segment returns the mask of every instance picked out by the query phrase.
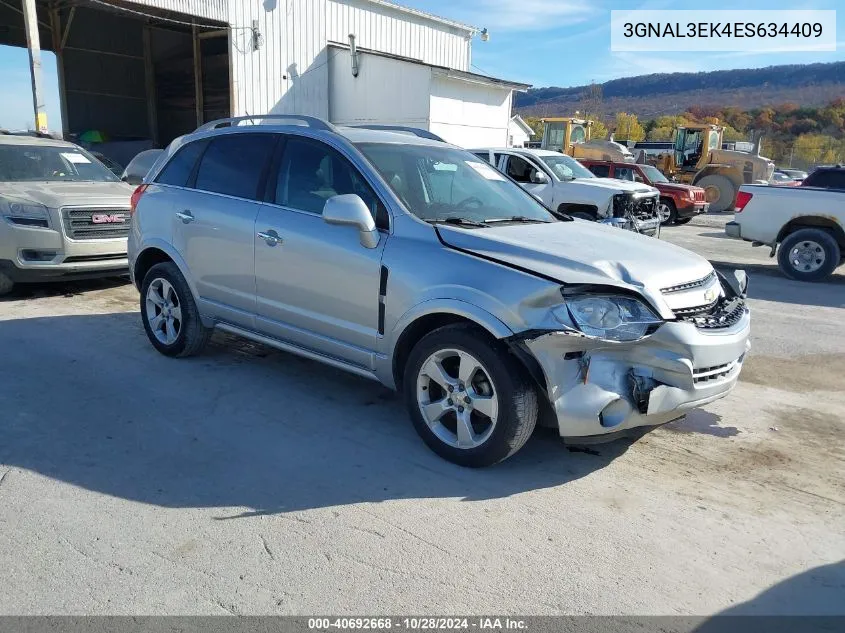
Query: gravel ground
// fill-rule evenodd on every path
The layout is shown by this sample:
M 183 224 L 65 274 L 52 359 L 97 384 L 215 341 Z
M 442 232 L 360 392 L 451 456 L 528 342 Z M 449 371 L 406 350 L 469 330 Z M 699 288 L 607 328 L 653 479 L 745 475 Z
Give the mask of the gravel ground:
M 373 383 L 262 346 L 218 336 L 206 355 L 174 362 L 157 354 L 147 342 L 137 312 L 137 291 L 121 282 L 105 282 L 39 287 L 0 302 L 0 602 L 1 614 L 218 614 L 402 613 L 623 614 L 806 613 L 845 614 L 845 452 L 843 442 L 845 399 L 845 287 L 841 274 L 828 283 L 805 285 L 782 278 L 763 250 L 721 237 L 725 217 L 707 216 L 664 231 L 662 238 L 686 246 L 725 266 L 743 265 L 750 271 L 754 345 L 737 389 L 728 397 L 633 442 L 617 442 L 585 452 L 568 451 L 554 433 L 539 431 L 518 455 L 495 469 L 463 470 L 436 458 L 417 438 L 398 398 Z

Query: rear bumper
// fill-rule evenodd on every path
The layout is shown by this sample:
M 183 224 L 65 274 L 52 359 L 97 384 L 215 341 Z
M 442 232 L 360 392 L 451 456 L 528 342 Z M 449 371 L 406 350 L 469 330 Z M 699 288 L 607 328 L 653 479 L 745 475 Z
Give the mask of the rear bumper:
M 746 354 L 749 349 L 750 314 L 746 313 L 733 327 L 707 333 L 690 323 L 668 322 L 646 340 L 628 344 L 615 344 L 555 331 L 524 342 L 542 369 L 548 390 L 549 401 L 556 415 L 560 435 L 565 438 L 592 438 L 619 433 L 631 429 L 660 425 L 682 416 L 688 411 L 723 397 L 735 387 Z
M 729 237 L 733 238 L 742 239 L 741 230 L 741 225 L 734 221 L 730 221 L 725 226 L 725 232 Z

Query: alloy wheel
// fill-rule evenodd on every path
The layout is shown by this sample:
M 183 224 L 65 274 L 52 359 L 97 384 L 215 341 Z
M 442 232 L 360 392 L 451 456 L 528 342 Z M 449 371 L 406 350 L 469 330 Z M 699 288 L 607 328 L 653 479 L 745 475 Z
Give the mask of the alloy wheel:
M 181 303 L 177 294 L 171 283 L 162 278 L 156 278 L 149 285 L 146 296 L 146 317 L 151 330 L 158 341 L 165 345 L 171 345 L 176 342 L 182 327 Z
M 471 449 L 482 445 L 488 440 L 495 429 L 499 413 L 498 395 L 489 373 L 478 359 L 465 351 L 454 349 L 444 349 L 431 354 L 422 365 L 418 374 L 416 393 L 418 406 L 424 421 L 435 435 L 447 445 L 461 449 Z

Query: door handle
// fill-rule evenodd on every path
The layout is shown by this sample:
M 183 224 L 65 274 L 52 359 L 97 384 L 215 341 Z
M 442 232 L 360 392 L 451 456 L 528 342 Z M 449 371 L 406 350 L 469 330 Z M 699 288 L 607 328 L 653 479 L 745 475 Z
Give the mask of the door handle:
M 185 225 L 191 222 L 195 219 L 192 213 L 188 210 L 184 210 L 176 213 L 176 217 L 180 219 Z
M 283 239 L 273 230 L 269 230 L 265 232 L 258 232 L 257 236 L 262 239 L 266 242 L 269 247 L 274 247 L 278 244 L 283 244 Z

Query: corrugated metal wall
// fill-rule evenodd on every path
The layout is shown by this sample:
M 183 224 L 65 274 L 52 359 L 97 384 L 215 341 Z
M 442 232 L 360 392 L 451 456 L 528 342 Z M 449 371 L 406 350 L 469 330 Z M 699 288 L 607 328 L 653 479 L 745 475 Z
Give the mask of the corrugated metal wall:
M 133 3 L 179 12 L 189 16 L 195 16 L 213 20 L 227 22 L 229 15 L 229 0 L 132 0 Z M 233 0 L 233 3 L 237 3 L 242 0 Z
M 229 21 L 233 26 L 230 51 L 234 92 L 233 110 L 236 115 L 266 113 L 297 113 L 328 117 L 328 74 L 325 32 L 325 0 L 232 0 Z M 254 47 L 251 30 L 239 26 L 251 26 L 256 19 L 263 40 L 257 51 Z
M 470 65 L 470 44 L 466 34 L 445 24 L 439 24 L 411 14 L 361 0 L 327 0 L 327 41 L 347 43 L 349 34 L 355 34 L 357 44 L 361 47 L 420 60 L 426 63 L 467 71 Z

